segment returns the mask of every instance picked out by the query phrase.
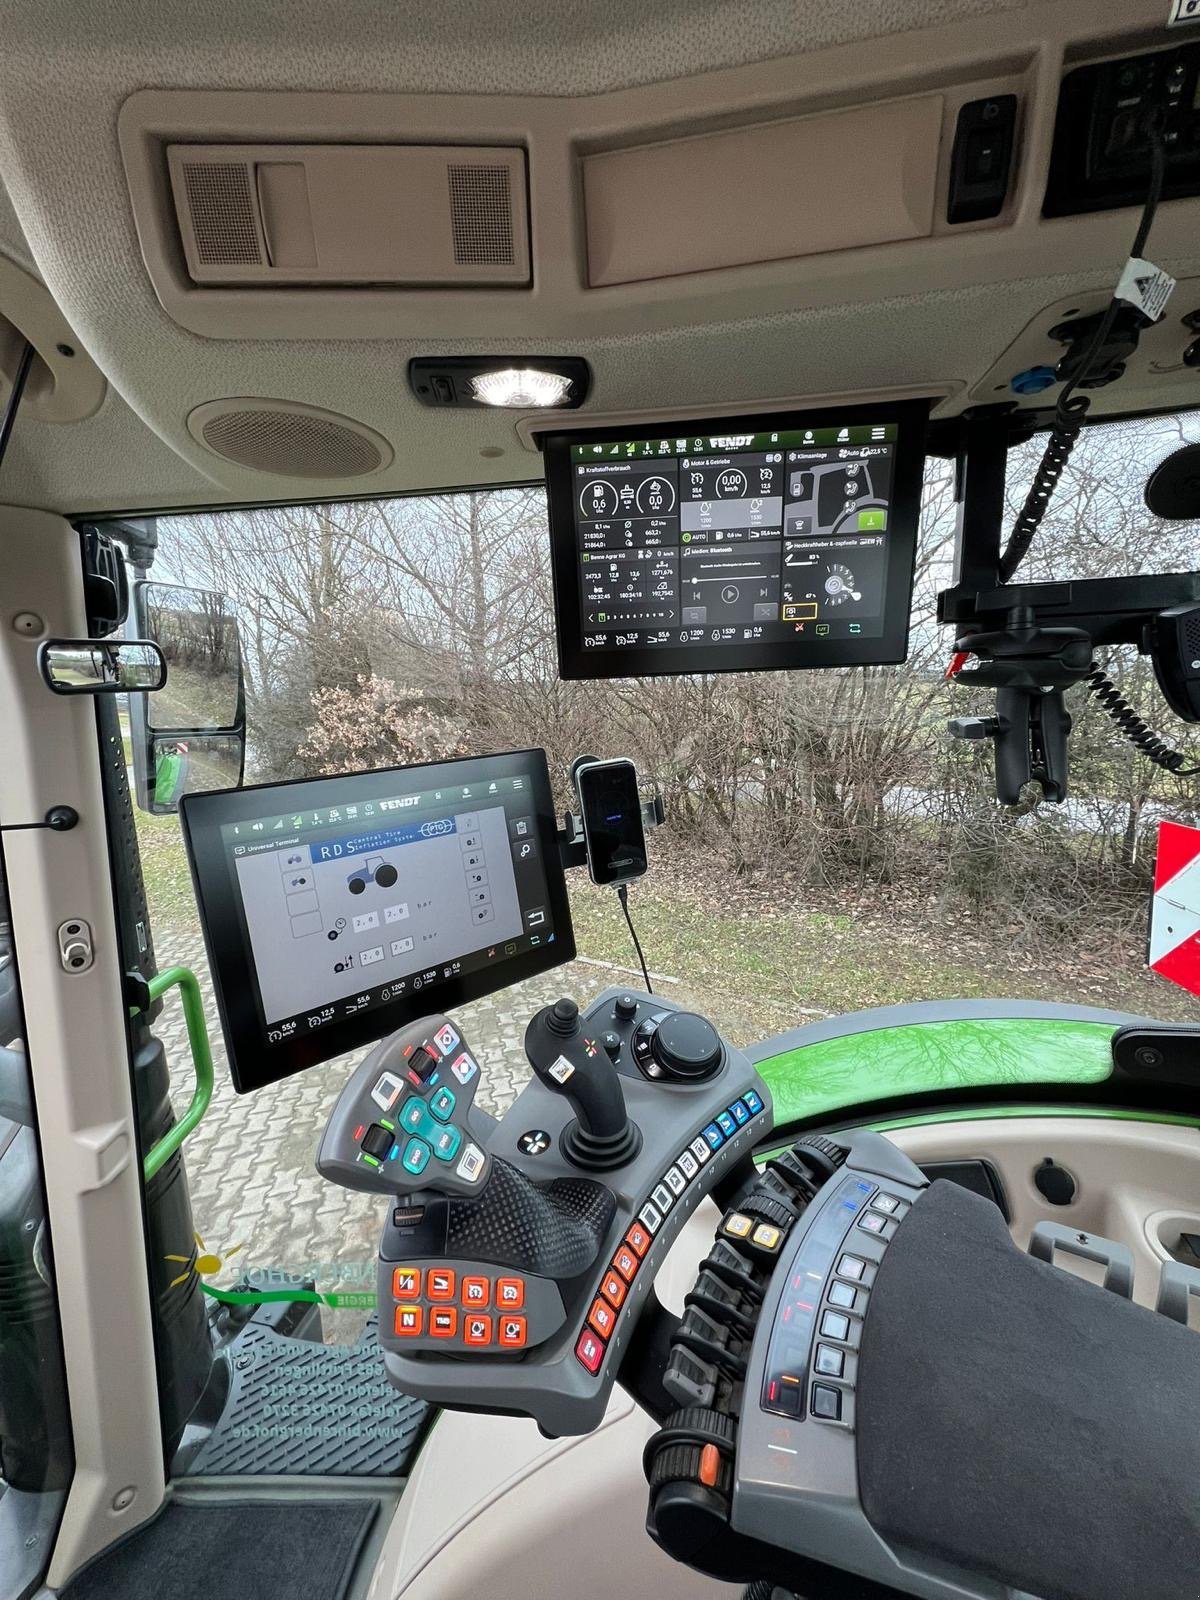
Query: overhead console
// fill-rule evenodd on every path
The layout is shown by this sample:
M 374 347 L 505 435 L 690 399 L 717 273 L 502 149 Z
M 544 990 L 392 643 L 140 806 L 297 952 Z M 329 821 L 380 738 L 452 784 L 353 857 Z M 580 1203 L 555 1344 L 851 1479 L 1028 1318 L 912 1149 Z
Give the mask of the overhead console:
M 903 403 L 780 416 L 662 422 L 650 429 L 553 434 L 545 442 L 560 669 L 564 679 L 899 662 L 905 657 L 918 520 L 926 402 Z

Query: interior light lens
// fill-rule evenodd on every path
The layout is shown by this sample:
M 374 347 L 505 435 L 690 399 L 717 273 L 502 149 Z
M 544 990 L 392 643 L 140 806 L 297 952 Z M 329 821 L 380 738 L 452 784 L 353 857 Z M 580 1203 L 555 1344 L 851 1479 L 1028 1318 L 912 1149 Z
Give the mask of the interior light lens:
M 532 368 L 507 368 L 502 370 L 480 373 L 471 378 L 471 388 L 475 399 L 482 403 L 499 407 L 520 409 L 549 408 L 562 405 L 570 398 L 572 379 L 559 373 Z

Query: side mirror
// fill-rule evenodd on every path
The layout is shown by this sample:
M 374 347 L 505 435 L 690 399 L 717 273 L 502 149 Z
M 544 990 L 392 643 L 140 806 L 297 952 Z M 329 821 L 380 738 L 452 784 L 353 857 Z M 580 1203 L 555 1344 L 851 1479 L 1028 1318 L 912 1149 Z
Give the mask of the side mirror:
M 244 674 L 236 617 L 227 598 L 220 593 L 144 580 L 133 585 L 133 625 L 158 647 L 168 667 L 166 685 L 151 698 L 145 693 L 130 694 L 130 740 L 138 807 L 156 815 L 176 812 L 183 793 L 241 786 L 246 742 Z
M 44 641 L 38 648 L 37 664 L 44 682 L 55 693 L 63 695 L 139 692 L 143 694 L 161 690 L 167 681 L 167 665 L 161 649 L 154 641 L 93 639 L 73 640 L 52 639 Z

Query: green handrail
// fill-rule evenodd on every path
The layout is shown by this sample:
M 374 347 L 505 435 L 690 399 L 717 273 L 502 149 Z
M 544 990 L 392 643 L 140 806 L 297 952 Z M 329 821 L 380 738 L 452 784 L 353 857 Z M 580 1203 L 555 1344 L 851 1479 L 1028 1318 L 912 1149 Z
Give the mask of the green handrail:
M 149 1182 L 202 1119 L 211 1101 L 214 1087 L 214 1071 L 200 988 L 195 974 L 183 967 L 173 967 L 157 975 L 148 982 L 150 1002 L 157 1000 L 169 989 L 177 986 L 180 991 L 197 1086 L 186 1112 L 146 1154 L 143 1162 L 144 1180 Z

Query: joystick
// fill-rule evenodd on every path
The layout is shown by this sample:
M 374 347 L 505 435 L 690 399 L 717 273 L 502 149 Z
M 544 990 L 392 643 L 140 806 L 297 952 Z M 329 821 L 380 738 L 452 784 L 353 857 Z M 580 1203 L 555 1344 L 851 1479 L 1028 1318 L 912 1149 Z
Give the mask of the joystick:
M 577 1003 L 565 996 L 536 1014 L 528 1026 L 523 1045 L 536 1077 L 549 1091 L 568 1099 L 576 1115 L 563 1132 L 560 1146 L 570 1164 L 585 1170 L 609 1170 L 630 1162 L 641 1147 L 641 1133 L 628 1116 L 620 1076 L 598 1037 L 584 1036 Z

